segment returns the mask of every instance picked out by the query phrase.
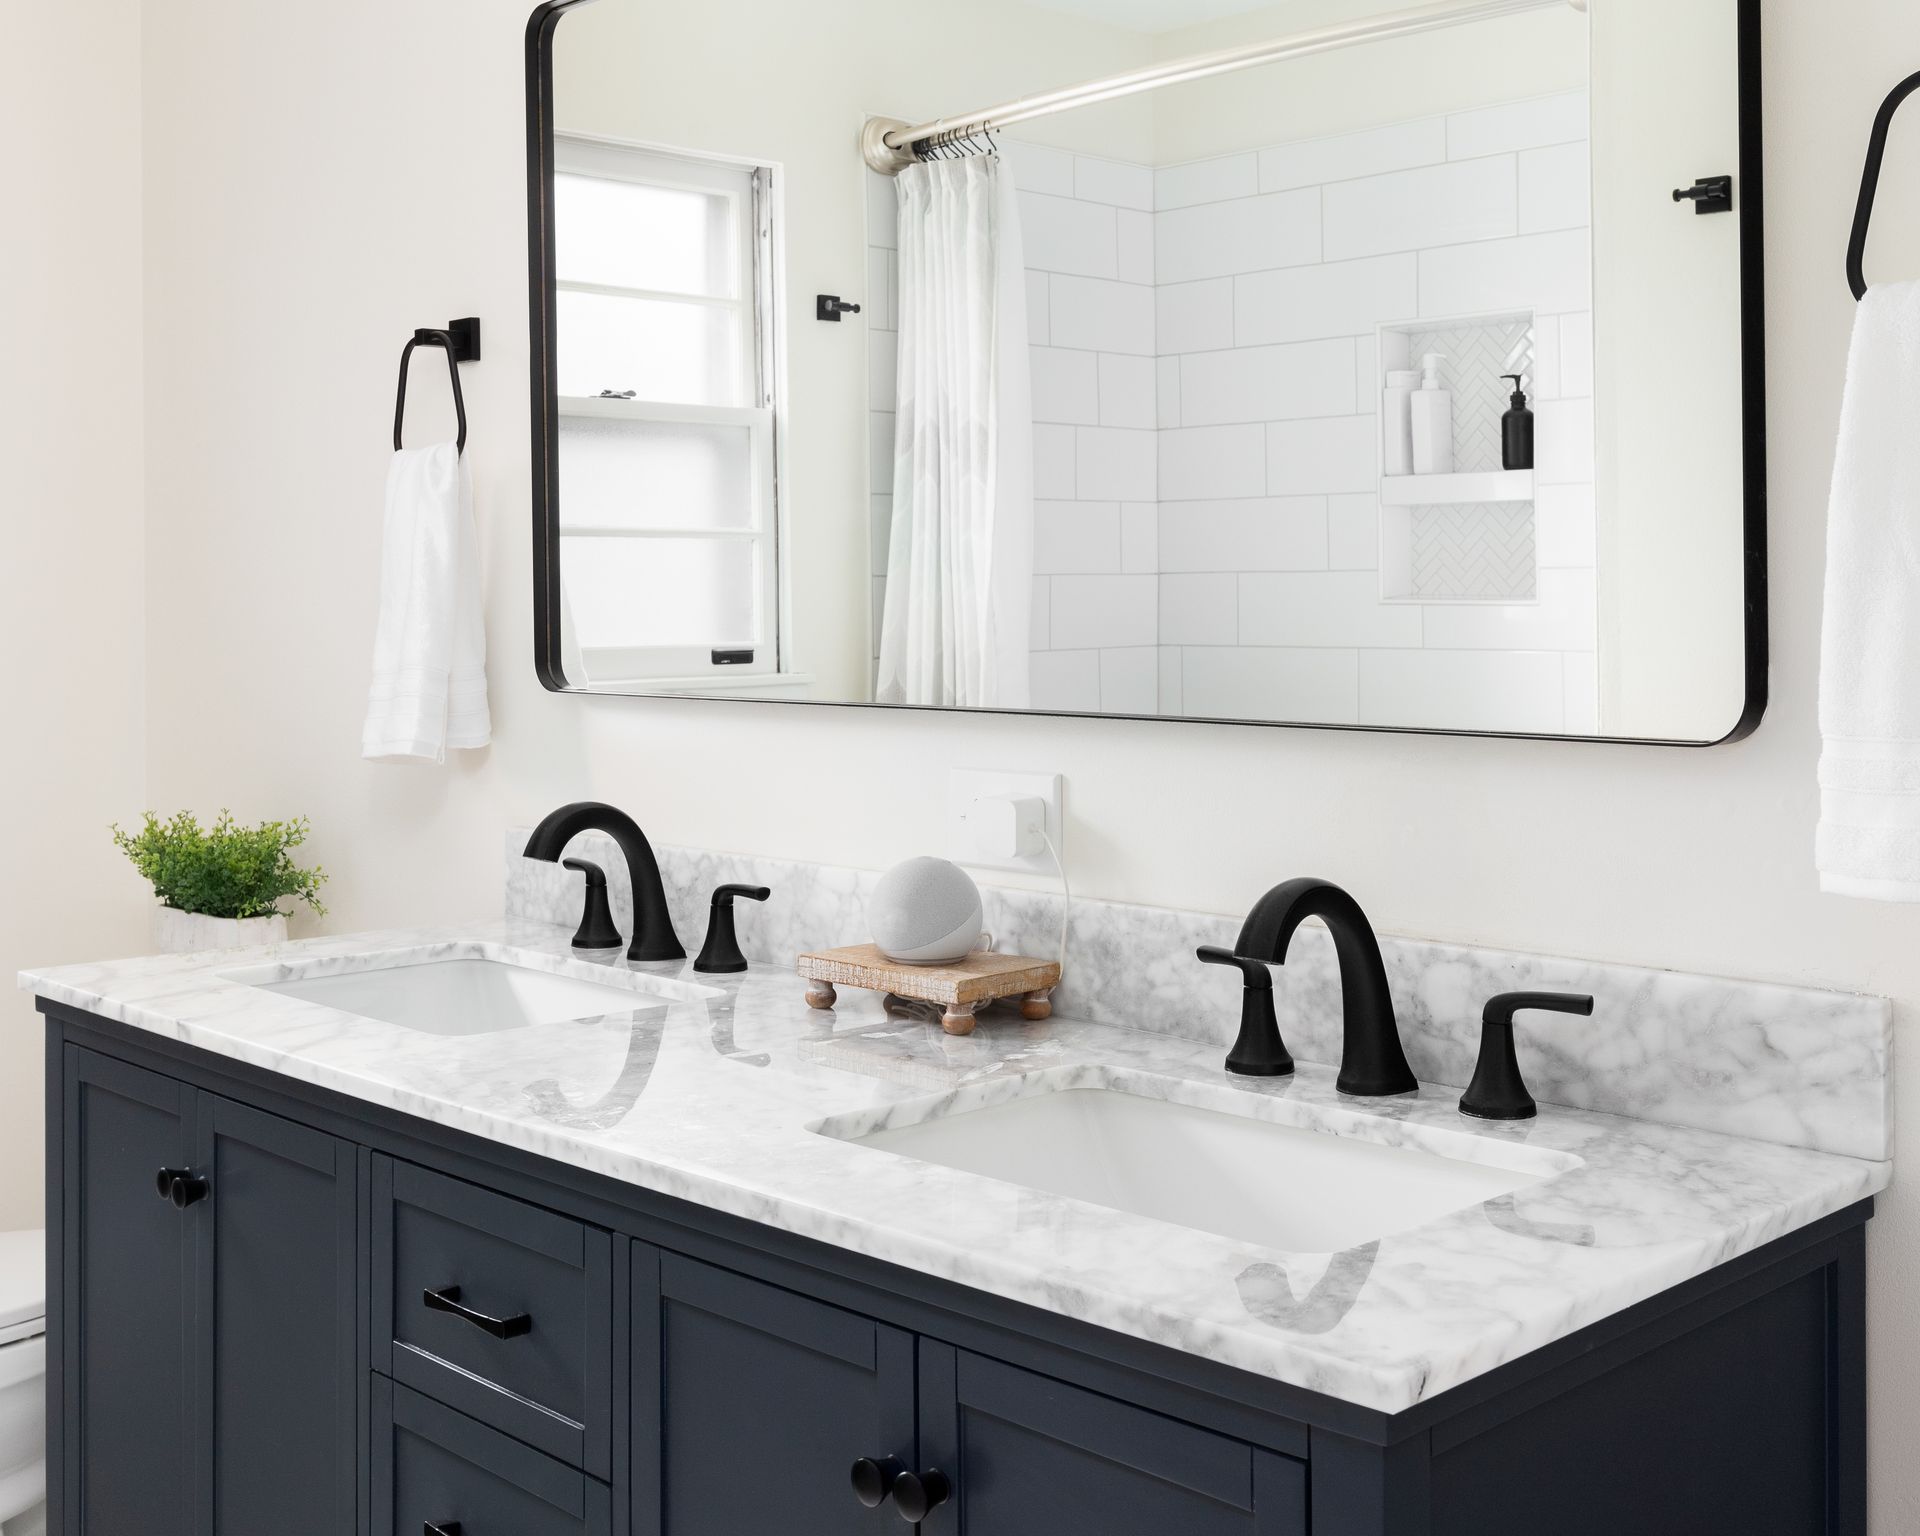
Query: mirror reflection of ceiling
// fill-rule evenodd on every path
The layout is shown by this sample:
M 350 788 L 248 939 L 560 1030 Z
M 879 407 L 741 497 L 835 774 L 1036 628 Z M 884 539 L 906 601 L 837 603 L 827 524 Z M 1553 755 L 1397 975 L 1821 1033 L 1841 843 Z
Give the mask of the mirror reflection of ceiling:
M 1267 8 L 1271 0 L 1032 0 L 1037 8 L 1146 33 L 1164 33 Z

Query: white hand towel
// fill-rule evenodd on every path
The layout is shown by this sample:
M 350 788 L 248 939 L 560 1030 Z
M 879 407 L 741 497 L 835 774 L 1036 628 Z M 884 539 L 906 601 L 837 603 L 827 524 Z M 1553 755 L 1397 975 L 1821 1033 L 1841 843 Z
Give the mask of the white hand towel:
M 1815 854 L 1823 891 L 1886 901 L 1920 902 L 1920 282 L 1873 288 L 1859 308 L 1849 364 L 1829 519 L 1820 705 L 1824 749 L 1819 770 L 1822 807 Z
M 381 599 L 368 710 L 363 735 L 363 757 L 445 761 L 446 750 L 484 747 L 491 740 L 477 541 L 472 515 L 470 474 L 464 457 L 452 442 L 395 452 L 388 478 L 382 560 Z

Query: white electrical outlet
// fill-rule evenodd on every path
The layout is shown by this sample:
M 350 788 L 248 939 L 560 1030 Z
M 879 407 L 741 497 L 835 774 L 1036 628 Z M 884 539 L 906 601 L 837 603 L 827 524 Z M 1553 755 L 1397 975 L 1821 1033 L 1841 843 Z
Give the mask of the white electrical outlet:
M 951 769 L 948 790 L 948 855 L 954 862 L 977 868 L 996 869 L 1052 876 L 1056 869 L 1039 831 L 1064 858 L 1063 780 L 1061 775 Z M 1038 801 L 1038 806 L 1021 805 L 1021 801 Z M 1012 852 L 1025 847 L 1031 852 Z

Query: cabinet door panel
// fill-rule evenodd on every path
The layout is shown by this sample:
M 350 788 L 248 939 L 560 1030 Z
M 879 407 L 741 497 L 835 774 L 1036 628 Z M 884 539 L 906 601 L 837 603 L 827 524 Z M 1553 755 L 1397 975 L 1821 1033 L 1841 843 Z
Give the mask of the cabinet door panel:
M 357 1191 L 354 1149 L 321 1133 L 210 1094 L 199 1096 L 196 1167 L 210 1177 L 211 1193 L 203 1205 L 213 1218 L 199 1223 L 199 1326 L 196 1342 L 203 1401 L 211 1409 L 201 1467 L 201 1530 L 215 1536 L 334 1536 L 354 1528 L 357 1446 L 356 1300 Z
M 948 1475 L 954 1495 L 921 1525 L 925 1536 L 1048 1536 L 1073 1529 L 1115 1536 L 1302 1536 L 1307 1529 L 1304 1464 L 981 1356 L 924 1340 L 920 1342 L 921 1462 Z
M 203 1208 L 177 1209 L 158 1195 L 158 1170 L 185 1167 L 191 1147 L 190 1091 L 183 1085 L 79 1048 L 65 1048 L 62 1232 L 64 1416 L 61 1461 L 74 1536 L 195 1536 L 192 1477 L 197 1448 L 190 1360 L 194 1250 L 191 1235 L 199 1226 Z
M 898 1330 L 741 1276 L 636 1243 L 634 1257 L 633 1536 L 856 1536 L 904 1529 L 889 1503 L 868 1510 L 851 1491 L 850 1472 L 857 1458 L 895 1458 L 910 1466 L 914 1455 L 913 1340 Z

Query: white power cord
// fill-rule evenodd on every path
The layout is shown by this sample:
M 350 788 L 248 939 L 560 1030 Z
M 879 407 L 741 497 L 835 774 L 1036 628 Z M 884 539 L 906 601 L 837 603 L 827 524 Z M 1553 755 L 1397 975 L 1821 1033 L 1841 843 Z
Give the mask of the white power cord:
M 1069 880 L 1060 854 L 1043 826 L 1041 835 L 1048 852 L 1052 858 L 1061 883 L 1063 899 L 1063 907 L 1058 948 L 1058 960 L 1064 972 L 1071 907 L 1071 894 Z

